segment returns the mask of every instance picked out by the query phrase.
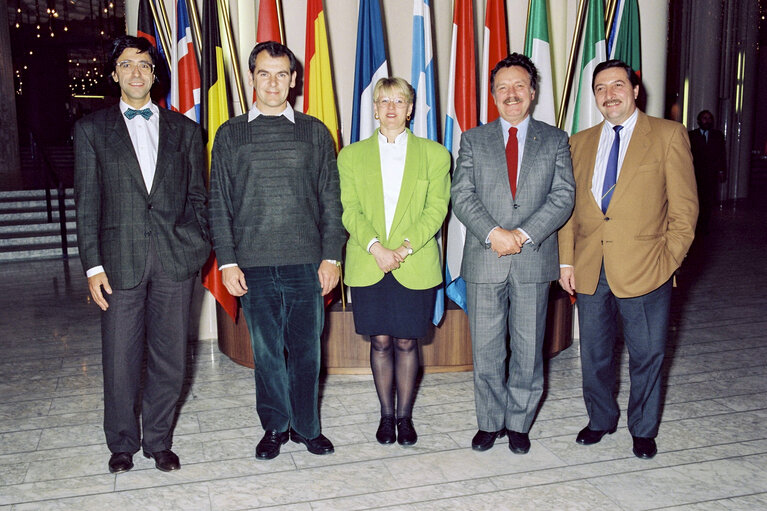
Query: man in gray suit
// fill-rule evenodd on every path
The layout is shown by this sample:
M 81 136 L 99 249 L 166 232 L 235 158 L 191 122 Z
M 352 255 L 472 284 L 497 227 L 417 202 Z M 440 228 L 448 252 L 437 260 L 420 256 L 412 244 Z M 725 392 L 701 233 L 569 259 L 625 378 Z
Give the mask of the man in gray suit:
M 165 471 L 180 469 L 179 458 L 170 450 L 175 410 L 184 380 L 190 302 L 195 276 L 209 254 L 203 144 L 199 125 L 177 113 L 158 108 L 150 99 L 157 53 L 146 39 L 127 36 L 115 40 L 107 70 L 122 92 L 119 104 L 97 112 L 79 121 L 75 128 L 75 193 L 79 252 L 93 300 L 101 309 L 103 378 L 104 382 L 104 429 L 110 452 L 109 471 L 116 474 L 133 468 L 132 455 L 142 447 L 145 456 L 155 459 L 156 468 Z M 147 361 L 143 393 L 140 387 L 145 346 Z M 139 412 L 143 433 L 139 430 Z
M 559 275 L 557 238 L 555 232 L 569 218 L 574 202 L 574 183 L 567 135 L 562 131 L 529 116 L 537 85 L 537 70 L 529 58 L 514 52 L 498 63 L 491 73 L 491 89 L 500 119 L 463 133 L 452 189 L 453 211 L 467 229 L 461 273 L 467 283 L 467 303 L 473 347 L 475 402 L 479 430 L 472 440 L 472 449 L 483 451 L 492 448 L 496 439 L 508 433 L 510 451 L 524 455 L 530 449 L 529 432 L 543 389 L 543 370 L 542 351 L 549 286 Z M 510 338 L 510 356 L 507 347 L 506 338 Z

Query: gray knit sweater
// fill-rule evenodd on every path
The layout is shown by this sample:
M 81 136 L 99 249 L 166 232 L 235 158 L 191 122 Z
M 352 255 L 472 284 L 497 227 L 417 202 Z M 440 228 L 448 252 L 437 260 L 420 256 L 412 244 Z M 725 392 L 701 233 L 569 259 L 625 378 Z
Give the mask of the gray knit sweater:
M 227 121 L 217 132 L 212 152 L 209 212 L 211 233 L 218 264 L 236 263 L 241 267 L 318 263 L 324 259 L 341 260 L 346 236 L 342 225 L 339 180 L 333 141 L 327 128 L 316 118 L 295 111 L 295 125 L 285 117 L 261 115 L 248 123 L 246 113 Z

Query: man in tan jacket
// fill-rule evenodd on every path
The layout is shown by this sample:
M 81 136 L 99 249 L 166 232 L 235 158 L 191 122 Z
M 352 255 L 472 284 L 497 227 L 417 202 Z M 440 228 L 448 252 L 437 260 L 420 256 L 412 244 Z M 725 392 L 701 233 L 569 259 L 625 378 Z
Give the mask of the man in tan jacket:
M 635 101 L 639 91 L 639 80 L 631 68 L 621 61 L 611 60 L 597 65 L 593 75 L 593 89 L 597 105 L 606 121 L 571 137 L 571 150 L 576 186 L 576 200 L 573 215 L 559 233 L 560 283 L 565 290 L 577 296 L 584 398 L 590 422 L 578 435 L 576 441 L 584 445 L 598 443 L 604 435 L 615 431 L 621 413 L 613 392 L 616 369 L 613 351 L 620 321 L 629 354 L 630 392 L 628 407 L 628 428 L 633 438 L 633 453 L 640 458 L 652 458 L 657 452 L 655 441 L 659 426 L 661 403 L 661 371 L 666 343 L 673 272 L 680 266 L 692 242 L 698 210 L 695 180 L 688 136 L 682 124 L 648 116 L 637 109 Z

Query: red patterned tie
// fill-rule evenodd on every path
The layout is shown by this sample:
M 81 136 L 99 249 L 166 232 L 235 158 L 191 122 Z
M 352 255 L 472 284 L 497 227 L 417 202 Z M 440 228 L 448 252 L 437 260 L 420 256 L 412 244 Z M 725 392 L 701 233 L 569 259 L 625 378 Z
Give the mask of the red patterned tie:
M 506 147 L 506 157 L 508 174 L 512 196 L 514 198 L 516 194 L 517 184 L 518 148 L 517 131 L 517 127 L 510 127 L 508 141 Z

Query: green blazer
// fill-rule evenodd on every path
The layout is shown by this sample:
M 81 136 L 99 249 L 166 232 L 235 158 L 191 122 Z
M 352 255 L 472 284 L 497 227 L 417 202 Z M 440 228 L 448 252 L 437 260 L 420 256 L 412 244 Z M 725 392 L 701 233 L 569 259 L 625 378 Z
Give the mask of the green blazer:
M 373 136 L 344 148 L 338 156 L 338 163 L 343 211 L 342 221 L 350 236 L 346 247 L 345 284 L 354 287 L 371 286 L 384 277 L 373 256 L 366 249 L 372 238 L 378 238 L 383 246 L 392 250 L 401 246 L 407 238 L 414 252 L 391 274 L 404 286 L 410 289 L 428 289 L 442 283 L 442 269 L 439 250 L 435 235 L 441 227 L 446 216 L 450 194 L 450 155 L 442 145 L 430 140 L 417 137 L 408 129 L 406 161 L 400 193 L 390 233 L 386 236 L 383 190 L 377 129 Z

